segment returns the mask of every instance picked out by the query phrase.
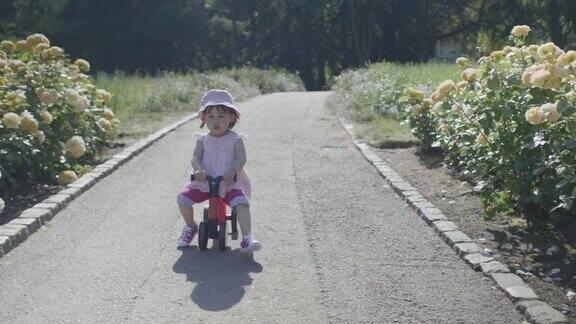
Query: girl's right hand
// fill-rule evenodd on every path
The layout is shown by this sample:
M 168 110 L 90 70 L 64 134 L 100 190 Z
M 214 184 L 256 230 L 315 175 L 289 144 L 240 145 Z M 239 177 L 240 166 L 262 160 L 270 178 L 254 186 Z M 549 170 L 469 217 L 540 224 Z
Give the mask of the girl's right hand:
M 193 175 L 194 175 L 195 180 L 203 182 L 204 181 L 206 181 L 206 176 L 205 172 L 201 170 L 196 170 L 198 171 L 194 171 Z

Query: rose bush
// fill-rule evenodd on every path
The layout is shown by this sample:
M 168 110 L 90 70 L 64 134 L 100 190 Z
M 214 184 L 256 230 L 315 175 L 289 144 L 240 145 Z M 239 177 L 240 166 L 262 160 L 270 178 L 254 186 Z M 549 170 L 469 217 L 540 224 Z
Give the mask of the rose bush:
M 448 164 L 477 181 L 487 217 L 492 217 L 495 212 L 515 213 L 520 211 L 531 222 L 542 221 L 575 225 L 576 175 L 576 84 L 575 80 L 576 52 L 572 51 L 565 52 L 552 43 L 537 45 L 526 45 L 525 40 L 531 29 L 527 26 L 515 26 L 510 37 L 514 44 L 479 59 L 476 67 L 469 67 L 469 59 L 461 58 L 456 60 L 462 71 L 460 81 L 448 80 L 439 85 L 429 98 L 434 105 L 423 105 L 424 98 L 411 99 L 407 89 L 404 104 L 406 117 L 415 135 L 421 138 L 424 145 L 442 148 Z M 420 105 L 423 109 L 414 109 L 414 105 Z
M 9 41 L 0 41 L 0 192 L 20 188 L 29 181 L 34 181 L 65 184 L 76 179 L 78 170 L 87 170 L 86 165 L 93 164 L 99 152 L 108 140 L 112 138 L 119 123 L 108 106 L 111 96 L 106 90 L 94 88 L 91 76 L 87 74 L 91 68 L 87 61 L 79 59 L 73 63 L 62 49 L 51 45 L 49 40 L 44 35 L 36 34 L 15 42 Z

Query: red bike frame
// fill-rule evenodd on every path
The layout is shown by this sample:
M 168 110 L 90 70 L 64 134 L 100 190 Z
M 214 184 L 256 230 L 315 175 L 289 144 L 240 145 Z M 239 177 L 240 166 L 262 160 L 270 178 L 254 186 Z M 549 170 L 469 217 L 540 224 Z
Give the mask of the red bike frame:
M 217 220 L 219 225 L 220 224 L 227 223 L 225 222 L 229 219 L 227 216 L 227 206 L 223 199 L 221 198 L 209 198 L 209 200 L 208 219 Z

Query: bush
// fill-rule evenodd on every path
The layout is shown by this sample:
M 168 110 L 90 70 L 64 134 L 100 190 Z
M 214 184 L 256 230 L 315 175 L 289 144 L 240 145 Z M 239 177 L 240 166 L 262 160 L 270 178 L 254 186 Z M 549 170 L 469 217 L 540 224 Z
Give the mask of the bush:
M 510 37 L 515 46 L 508 46 L 479 59 L 477 67 L 468 67 L 468 59 L 460 58 L 457 62 L 461 67 L 461 81 L 446 80 L 439 85 L 429 99 L 435 104 L 424 107 L 423 100 L 406 102 L 407 117 L 415 133 L 428 145 L 442 147 L 449 165 L 478 181 L 486 217 L 491 218 L 496 212 L 513 213 L 522 212 L 531 222 L 575 223 L 576 175 L 576 104 L 575 81 L 576 51 L 564 52 L 552 43 L 537 45 L 525 45 L 528 26 L 516 26 Z
M 251 67 L 244 67 L 239 69 L 221 70 L 217 71 L 217 73 L 233 79 L 242 85 L 243 87 L 257 89 L 262 93 L 282 92 L 293 91 L 303 91 L 305 90 L 303 82 L 297 75 L 289 73 L 281 69 L 270 69 L 264 70 Z
M 238 69 L 224 69 L 203 73 L 192 72 L 184 73 L 165 72 L 155 76 L 143 75 L 134 75 L 128 76 L 120 72 L 114 74 L 98 73 L 95 82 L 98 86 L 108 89 L 114 96 L 110 104 L 121 120 L 129 119 L 135 114 L 141 113 L 192 110 L 196 110 L 202 94 L 209 89 L 216 88 L 226 89 L 230 91 L 236 100 L 241 101 L 263 93 L 282 91 L 299 91 L 304 90 L 303 83 L 296 75 L 289 74 L 281 70 L 262 70 L 254 68 L 242 68 Z
M 93 163 L 99 151 L 114 134 L 119 122 L 108 107 L 111 96 L 106 90 L 95 88 L 89 75 L 90 65 L 86 60 L 78 59 L 73 64 L 61 48 L 50 45 L 50 41 L 40 33 L 16 42 L 2 41 L 0 47 L 0 191 L 19 189 L 28 181 L 51 182 L 59 181 L 61 185 L 71 181 L 77 177 L 76 171 L 87 170 L 84 166 Z
M 409 84 L 418 84 L 418 88 L 425 91 L 429 88 L 431 83 L 440 78 L 453 75 L 456 70 L 455 66 L 438 63 L 414 64 L 396 64 L 382 61 L 357 70 L 349 70 L 336 77 L 332 89 L 335 93 L 347 112 L 349 112 L 352 118 L 360 122 L 369 121 L 382 117 L 397 119 L 401 118 L 401 112 L 399 108 L 403 107 L 402 102 L 405 98 L 404 88 Z

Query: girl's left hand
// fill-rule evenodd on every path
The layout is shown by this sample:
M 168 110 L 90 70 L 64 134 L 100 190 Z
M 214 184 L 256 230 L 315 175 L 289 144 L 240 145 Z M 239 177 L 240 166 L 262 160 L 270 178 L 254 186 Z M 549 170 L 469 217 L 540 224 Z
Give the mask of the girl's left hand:
M 236 173 L 232 171 L 229 171 L 223 175 L 223 179 L 226 185 L 229 186 L 231 185 L 234 179 L 234 177 Z

